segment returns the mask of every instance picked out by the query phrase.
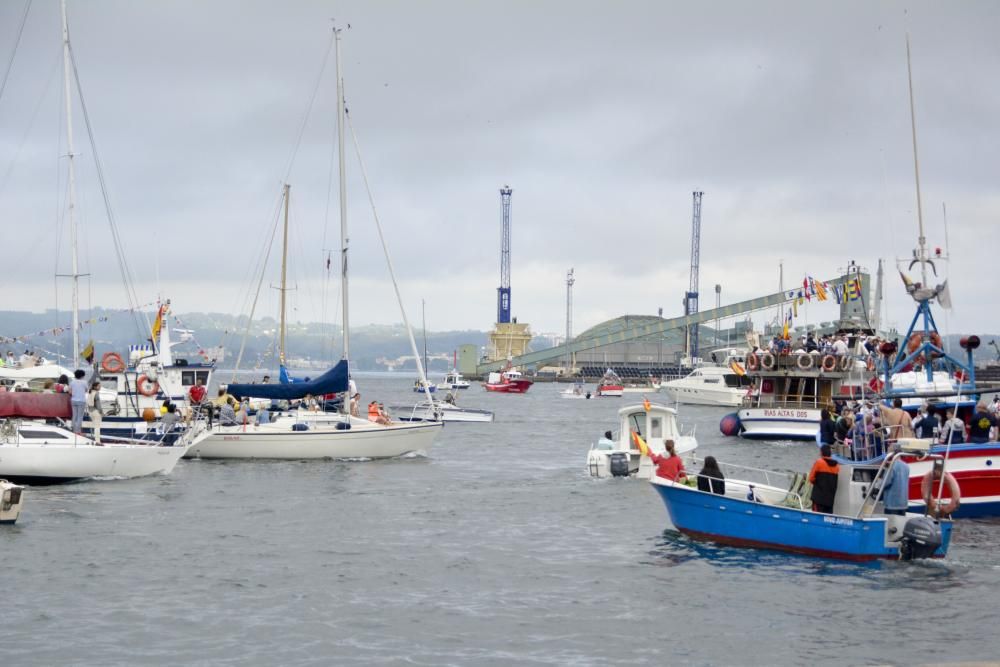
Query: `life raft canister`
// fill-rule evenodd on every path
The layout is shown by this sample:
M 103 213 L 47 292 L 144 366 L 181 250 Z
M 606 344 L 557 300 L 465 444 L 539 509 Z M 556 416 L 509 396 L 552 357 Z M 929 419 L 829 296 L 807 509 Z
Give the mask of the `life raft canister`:
M 102 356 L 101 365 L 102 370 L 109 373 L 119 373 L 125 370 L 125 365 L 121 356 L 115 352 L 107 352 Z
M 136 382 L 137 391 L 142 395 L 148 397 L 155 396 L 159 390 L 159 385 L 157 381 L 152 380 L 145 375 L 140 375 Z

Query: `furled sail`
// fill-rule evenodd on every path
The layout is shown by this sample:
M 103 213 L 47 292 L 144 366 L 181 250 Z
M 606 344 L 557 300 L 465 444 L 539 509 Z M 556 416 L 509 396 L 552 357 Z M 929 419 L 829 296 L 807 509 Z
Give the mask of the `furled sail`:
M 289 400 L 302 399 L 308 395 L 317 396 L 333 393 L 345 392 L 348 387 L 348 364 L 346 360 L 341 360 L 338 364 L 316 379 L 308 381 L 277 384 L 229 384 L 227 388 L 228 393 L 238 399 L 246 398 L 253 398 L 279 400 Z

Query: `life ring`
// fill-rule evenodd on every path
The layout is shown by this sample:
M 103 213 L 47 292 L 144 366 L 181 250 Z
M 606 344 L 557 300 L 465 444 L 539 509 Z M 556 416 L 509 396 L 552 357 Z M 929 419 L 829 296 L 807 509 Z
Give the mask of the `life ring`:
M 910 354 L 914 353 L 923 344 L 923 333 L 919 332 L 914 332 L 909 338 L 907 342 L 907 353 Z M 936 347 L 941 350 L 943 350 L 943 344 L 942 339 L 938 332 L 934 331 L 929 333 L 930 342 Z M 941 352 L 934 352 L 932 356 L 940 356 Z
M 157 381 L 152 380 L 145 375 L 138 376 L 136 383 L 137 391 L 144 396 L 155 396 L 159 390 L 159 385 Z
M 747 358 L 747 366 L 749 370 L 754 371 L 758 370 L 760 366 L 760 361 L 758 355 L 755 353 L 751 353 Z
M 934 475 L 932 471 L 925 475 L 921 483 L 921 490 L 922 496 L 927 506 L 928 513 L 934 516 L 949 516 L 960 507 L 960 489 L 957 481 L 951 473 L 945 471 L 943 474 L 949 497 L 945 503 L 943 494 L 941 499 L 943 504 L 938 506 L 934 497 L 938 492 L 939 480 L 934 479 Z
M 827 354 L 822 358 L 821 362 L 821 366 L 822 370 L 827 372 L 832 371 L 836 368 L 837 364 L 837 359 L 831 354 Z
M 760 357 L 760 366 L 765 370 L 770 370 L 774 368 L 775 364 L 775 358 L 773 354 L 769 352 L 764 352 Z
M 808 370 L 812 369 L 813 365 L 813 355 L 804 353 L 797 355 L 796 363 L 798 370 Z
M 841 357 L 839 361 L 839 366 L 840 370 L 846 372 L 852 370 L 854 363 L 854 359 L 850 355 L 846 355 Z
M 109 373 L 119 373 L 125 370 L 125 365 L 121 356 L 115 352 L 107 352 L 102 356 L 101 365 L 102 370 Z

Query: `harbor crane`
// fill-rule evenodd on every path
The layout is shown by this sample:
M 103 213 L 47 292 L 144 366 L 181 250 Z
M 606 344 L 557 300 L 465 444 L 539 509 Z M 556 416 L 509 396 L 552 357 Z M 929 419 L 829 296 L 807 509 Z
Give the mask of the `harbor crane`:
M 497 323 L 511 323 L 511 290 L 510 281 L 511 267 L 510 244 L 511 237 L 510 228 L 510 206 L 512 189 L 506 184 L 500 189 L 502 209 L 501 269 L 501 280 L 498 289 Z
M 693 210 L 692 221 L 690 277 L 689 288 L 685 295 L 684 304 L 685 308 L 684 312 L 685 316 L 697 313 L 699 308 L 698 300 L 700 245 L 701 206 L 703 191 L 693 191 Z M 693 324 L 688 327 L 687 334 L 687 356 L 692 362 L 698 355 L 698 324 Z

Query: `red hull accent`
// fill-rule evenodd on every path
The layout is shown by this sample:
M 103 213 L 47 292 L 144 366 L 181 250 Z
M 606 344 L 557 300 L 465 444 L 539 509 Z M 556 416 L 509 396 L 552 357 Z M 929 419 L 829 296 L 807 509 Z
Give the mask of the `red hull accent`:
M 968 501 L 982 497 L 995 497 L 1000 496 L 1000 446 L 995 443 L 986 443 L 987 449 L 960 449 L 952 450 L 949 454 L 949 459 L 955 461 L 968 458 L 981 457 L 994 464 L 988 467 L 983 467 L 971 470 L 957 470 L 953 468 L 950 471 L 958 483 L 962 500 Z M 922 502 L 921 483 L 925 475 L 911 476 L 909 486 L 909 499 Z M 947 485 L 945 484 L 942 497 L 946 499 L 952 498 Z M 912 457 L 906 457 L 907 463 L 913 463 L 916 459 Z M 935 496 L 938 491 L 935 487 Z
M 67 419 L 72 416 L 70 401 L 70 395 L 66 393 L 54 394 L 48 394 L 29 392 L 1 392 L 0 397 L 0 417 L 43 418 L 62 418 Z

